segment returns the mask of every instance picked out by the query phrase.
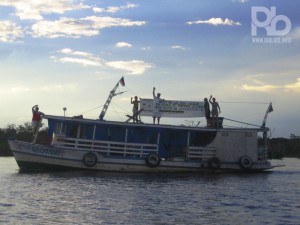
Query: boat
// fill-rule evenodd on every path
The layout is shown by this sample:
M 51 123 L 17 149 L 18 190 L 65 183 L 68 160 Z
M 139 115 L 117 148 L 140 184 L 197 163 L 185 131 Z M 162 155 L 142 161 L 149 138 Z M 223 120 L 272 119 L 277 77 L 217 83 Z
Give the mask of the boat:
M 38 144 L 34 142 L 26 142 L 14 140 L 8 142 L 16 161 L 21 171 L 60 171 L 71 170 L 94 171 L 127 172 L 158 173 L 180 173 L 184 172 L 191 173 L 211 172 L 215 173 L 224 172 L 257 172 L 275 168 L 268 159 L 267 134 L 269 128 L 265 126 L 267 116 L 270 111 L 271 103 L 269 106 L 262 125 L 254 128 L 224 128 L 221 121 L 217 127 L 150 124 L 134 121 L 135 116 L 128 115 L 127 121 L 121 122 L 104 120 L 105 114 L 119 84 L 123 82 L 123 76 L 110 93 L 101 113 L 98 119 L 86 119 L 81 116 L 73 117 L 44 115 L 43 119 L 48 119 L 48 133 L 51 140 L 46 144 Z M 137 113 L 138 115 L 147 109 L 141 108 Z

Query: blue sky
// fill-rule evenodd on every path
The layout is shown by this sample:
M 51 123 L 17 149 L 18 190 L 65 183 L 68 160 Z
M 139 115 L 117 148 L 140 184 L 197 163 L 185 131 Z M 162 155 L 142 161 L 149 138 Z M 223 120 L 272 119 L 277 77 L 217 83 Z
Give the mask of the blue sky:
M 124 94 L 114 97 L 106 116 L 108 120 L 124 121 L 131 110 L 130 98 L 136 95 L 143 98 L 151 98 L 153 86 L 165 99 L 201 101 L 212 94 L 220 104 L 223 117 L 255 124 L 261 124 L 269 102 L 273 103 L 274 112 L 269 115 L 268 125 L 271 129 L 273 137 L 288 137 L 292 133 L 300 136 L 300 106 L 298 102 L 300 91 L 300 47 L 300 24 L 299 15 L 300 1 L 228 0 L 160 0 L 106 1 L 44 0 L 38 1 L 0 0 L 0 61 L 1 65 L 0 102 L 1 107 L 0 120 L 0 128 L 12 123 L 21 124 L 31 120 L 31 107 L 38 103 L 42 112 L 48 114 L 63 115 L 62 107 L 67 107 L 67 116 L 82 114 L 87 118 L 97 118 L 110 91 L 121 77 L 125 78 L 126 86 L 120 89 Z M 252 7 L 262 7 L 269 10 L 274 6 L 277 14 L 271 18 L 282 15 L 289 19 L 291 25 L 290 30 L 281 19 L 273 30 L 287 30 L 285 35 L 269 35 L 265 28 L 257 26 L 257 36 L 251 35 Z M 185 120 L 178 121 L 163 118 L 161 123 L 189 123 Z M 256 15 L 260 22 L 266 20 L 267 14 L 261 13 Z M 151 122 L 151 118 L 144 118 L 144 122 Z M 266 43 L 270 40 L 277 43 Z M 260 39 L 261 43 L 253 42 Z

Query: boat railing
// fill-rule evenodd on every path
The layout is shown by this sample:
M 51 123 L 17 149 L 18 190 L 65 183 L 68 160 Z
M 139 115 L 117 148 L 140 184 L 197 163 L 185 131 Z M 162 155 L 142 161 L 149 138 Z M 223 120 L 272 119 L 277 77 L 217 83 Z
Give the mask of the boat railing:
M 187 160 L 208 159 L 216 156 L 217 147 L 199 147 L 189 146 L 187 150 Z
M 268 159 L 268 148 L 266 147 L 259 147 L 257 153 L 257 160 L 260 161 L 264 161 Z
M 156 144 L 135 143 L 121 142 L 105 141 L 93 140 L 73 138 L 66 137 L 62 137 L 62 135 L 55 135 L 52 144 L 53 146 L 65 149 L 79 150 L 92 151 L 102 153 L 105 155 L 122 156 L 140 157 L 144 157 L 150 154 L 158 154 L 158 145 Z

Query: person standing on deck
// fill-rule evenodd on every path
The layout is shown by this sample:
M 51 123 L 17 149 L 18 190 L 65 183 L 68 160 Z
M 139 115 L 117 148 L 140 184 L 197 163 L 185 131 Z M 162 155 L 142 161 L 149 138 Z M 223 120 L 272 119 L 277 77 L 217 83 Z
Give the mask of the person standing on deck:
M 216 102 L 216 99 L 212 97 L 212 96 L 211 94 L 209 101 L 211 103 L 212 107 L 212 112 L 211 110 L 212 118 L 212 126 L 217 127 L 218 127 L 218 116 L 220 112 L 221 114 L 221 112 L 218 102 Z M 212 98 L 212 102 L 211 100 Z
M 140 115 L 138 120 L 138 116 L 135 114 L 137 114 L 139 109 L 139 105 L 140 101 L 139 101 L 137 96 L 135 96 L 133 101 L 133 98 L 131 98 L 131 104 L 133 104 L 133 110 L 132 108 L 133 114 L 133 122 L 138 122 L 140 119 Z
M 204 98 L 204 107 L 205 115 L 207 122 L 207 127 L 210 127 L 211 125 L 211 114 L 210 116 L 211 112 L 210 109 L 210 105 L 207 98 Z
M 158 92 L 156 96 L 155 93 L 155 87 L 153 87 L 153 124 L 155 124 L 155 120 L 157 117 L 157 122 L 159 125 L 161 116 L 159 109 L 156 108 L 156 104 L 158 104 L 159 103 L 161 94 L 159 93 Z
M 34 105 L 32 108 L 32 115 L 33 113 L 32 119 L 33 135 L 34 136 L 36 135 L 41 124 L 42 116 L 45 114 L 41 112 L 40 113 L 38 105 Z

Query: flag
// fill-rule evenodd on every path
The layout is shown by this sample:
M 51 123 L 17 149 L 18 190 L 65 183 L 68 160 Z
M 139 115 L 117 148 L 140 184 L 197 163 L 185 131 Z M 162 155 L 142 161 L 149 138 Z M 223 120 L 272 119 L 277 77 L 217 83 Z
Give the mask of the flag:
M 271 102 L 268 108 L 268 113 L 272 112 L 273 110 L 272 104 Z
M 124 77 L 122 77 L 119 82 L 122 86 L 126 86 L 125 85 Z

